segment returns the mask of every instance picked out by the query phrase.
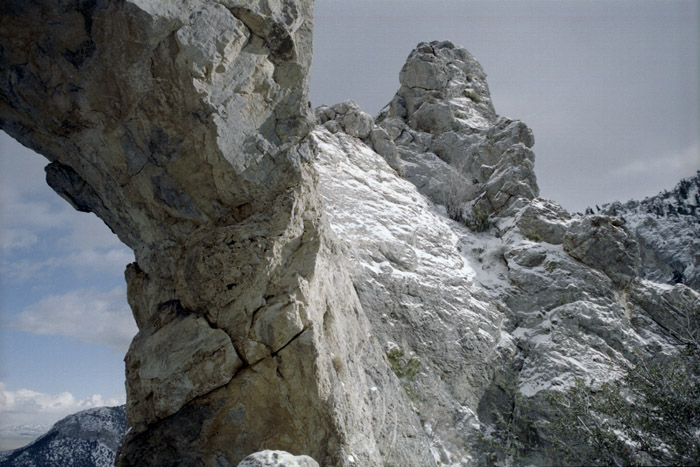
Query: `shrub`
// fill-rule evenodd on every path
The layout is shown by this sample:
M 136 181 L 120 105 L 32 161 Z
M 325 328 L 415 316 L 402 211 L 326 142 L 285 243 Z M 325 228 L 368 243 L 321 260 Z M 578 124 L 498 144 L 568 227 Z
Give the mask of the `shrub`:
M 533 232 L 529 232 L 525 234 L 525 238 L 526 238 L 531 241 L 539 243 L 539 242 L 543 242 L 545 240 L 538 234 Z
M 479 103 L 481 103 L 481 100 L 479 96 L 475 93 L 473 91 L 465 90 L 464 93 L 465 97 L 469 98 L 469 99 L 478 104 Z
M 397 347 L 391 347 L 387 353 L 387 358 L 394 374 L 403 382 L 402 386 L 407 396 L 412 400 L 417 399 L 419 394 L 416 391 L 413 382 L 421 367 L 421 363 L 419 359 L 415 357 L 406 358 L 403 350 Z
M 448 216 L 455 221 L 464 222 L 464 207 L 469 198 L 470 192 L 470 188 L 465 182 L 460 173 L 459 169 L 453 169 L 444 177 L 444 190 L 442 194 L 443 202 Z
M 688 349 L 672 357 L 656 362 L 642 360 L 620 380 L 603 384 L 598 390 L 592 390 L 580 380 L 567 392 L 550 394 L 550 400 L 558 413 L 548 428 L 557 436 L 548 436 L 554 451 L 553 455 L 570 464 L 609 465 L 696 465 L 700 456 L 700 352 L 696 349 Z
M 530 414 L 534 412 L 530 400 L 517 389 L 517 373 L 513 372 L 504 373 L 502 380 L 494 385 L 491 390 L 490 404 L 480 410 L 479 416 L 484 424 L 478 435 L 480 443 L 480 448 L 485 455 L 487 465 L 502 465 L 506 466 L 521 465 L 528 452 L 533 450 L 538 443 L 535 424 Z
M 393 371 L 398 378 L 413 381 L 419 371 L 421 364 L 417 358 L 413 357 L 406 359 L 403 350 L 397 347 L 392 347 L 387 353 L 387 358 Z
M 464 220 L 465 225 L 474 232 L 483 232 L 488 230 L 491 228 L 492 224 L 489 218 L 489 214 L 478 207 L 474 207 L 471 212 Z

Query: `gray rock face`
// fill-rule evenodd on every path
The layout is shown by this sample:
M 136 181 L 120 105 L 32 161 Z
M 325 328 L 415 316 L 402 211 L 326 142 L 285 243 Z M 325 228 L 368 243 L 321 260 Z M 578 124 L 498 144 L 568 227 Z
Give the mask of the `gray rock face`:
M 0 124 L 6 132 L 48 157 L 47 182 L 77 209 L 97 213 L 136 254 L 136 262 L 127 267 L 128 299 L 140 330 L 126 355 L 127 417 L 131 429 L 119 453 L 117 465 L 338 465 L 482 465 L 494 459 L 485 441 L 520 404 L 515 391 L 530 401 L 518 409 L 532 417 L 551 417 L 545 394 L 566 389 L 576 377 L 605 382 L 622 374 L 638 354 L 673 355 L 675 342 L 688 338 L 681 323 L 698 309 L 699 293 L 684 285 L 667 286 L 639 277 L 637 242 L 620 219 L 606 216 L 572 216 L 555 203 L 537 198 L 532 132 L 522 123 L 496 115 L 482 68 L 467 51 L 448 42 L 420 43 L 400 72 L 401 89 L 375 121 L 350 101 L 316 110 L 316 128 L 306 98 L 311 55 L 311 1 L 295 0 L 154 2 L 149 0 L 10 3 L 1 6 Z M 525 462 L 544 464 L 556 462 L 537 446 L 542 434 L 535 431 Z M 655 279 L 648 252 L 659 250 L 648 242 L 642 248 L 643 276 Z M 310 456 L 291 460 L 274 449 Z
M 600 213 L 617 216 L 624 220 L 628 229 L 633 233 L 640 248 L 641 274 L 646 278 L 654 281 L 671 284 L 682 283 L 700 292 L 700 223 L 697 218 L 700 213 L 700 173 L 695 176 L 681 181 L 674 189 L 640 201 L 630 201 L 623 204 L 618 202 L 604 205 Z
M 619 219 L 602 216 L 588 216 L 582 219 L 573 221 L 563 240 L 563 246 L 565 251 L 575 258 L 592 267 L 602 270 L 617 284 L 623 286 L 630 282 L 637 275 L 639 256 L 636 243 L 629 232 L 624 227 L 624 222 Z
M 404 396 L 400 403 L 413 411 L 430 441 L 424 452 L 433 455 L 427 459 L 404 458 L 396 465 L 458 465 L 471 463 L 471 447 L 477 440 L 474 425 L 477 421 L 474 410 L 504 356 L 499 345 L 503 314 L 475 284 L 476 272 L 465 252 L 473 239 L 468 229 L 441 215 L 413 184 L 400 178 L 384 159 L 362 142 L 341 132 L 333 134 L 325 127 L 319 127 L 312 133 L 318 144 L 319 189 L 332 227 L 342 241 L 344 253 L 353 266 L 353 281 L 363 308 L 368 313 L 374 337 L 380 342 L 396 376 L 403 386 Z M 378 386 L 369 393 L 372 400 L 390 402 Z M 389 411 L 380 425 L 389 428 L 393 413 Z M 395 460 L 402 454 L 394 450 L 385 458 Z
M 374 341 L 332 236 L 328 233 L 316 190 L 311 147 L 307 136 L 314 124 L 306 95 L 312 48 L 312 1 L 300 0 L 246 2 L 189 0 L 176 4 L 142 0 L 91 2 L 76 0 L 67 2 L 13 2 L 2 4 L 0 122 L 3 130 L 49 158 L 48 183 L 77 209 L 96 213 L 135 252 L 136 262 L 127 268 L 128 297 L 140 330 L 126 355 L 127 419 L 132 429 L 120 451 L 118 465 L 208 464 L 234 465 L 250 453 L 268 448 L 307 453 L 325 465 L 342 465 L 350 454 L 363 464 L 376 464 L 389 444 L 406 455 L 420 460 L 425 447 L 408 438 L 418 430 L 398 407 L 394 428 L 376 438 L 372 420 L 383 416 L 386 406 L 365 397 L 376 386 L 391 401 L 403 397 L 380 348 Z M 348 118 L 350 129 L 362 124 Z

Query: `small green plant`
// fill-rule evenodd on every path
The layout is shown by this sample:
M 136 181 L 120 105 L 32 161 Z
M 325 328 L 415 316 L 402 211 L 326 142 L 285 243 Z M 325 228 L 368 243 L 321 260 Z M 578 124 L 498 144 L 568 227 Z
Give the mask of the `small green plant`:
M 398 378 L 413 381 L 419 370 L 421 365 L 420 361 L 415 357 L 406 358 L 403 350 L 397 347 L 392 347 L 387 353 L 387 357 L 394 373 L 395 373 Z
M 392 369 L 396 376 L 402 381 L 402 385 L 405 392 L 409 399 L 414 400 L 418 398 L 419 394 L 415 389 L 413 384 L 416 376 L 420 370 L 421 364 L 420 360 L 415 357 L 406 358 L 403 350 L 397 347 L 391 347 L 387 353 L 387 358 Z
M 481 103 L 481 99 L 480 98 L 477 94 L 472 91 L 468 90 L 464 90 L 464 96 L 476 103 Z
M 474 207 L 471 212 L 464 220 L 465 225 L 474 232 L 483 232 L 488 230 L 491 228 L 492 224 L 489 218 L 489 214 L 478 207 Z
M 529 240 L 538 243 L 543 242 L 544 240 L 541 235 L 538 234 L 533 232 L 529 232 L 525 234 L 525 237 Z

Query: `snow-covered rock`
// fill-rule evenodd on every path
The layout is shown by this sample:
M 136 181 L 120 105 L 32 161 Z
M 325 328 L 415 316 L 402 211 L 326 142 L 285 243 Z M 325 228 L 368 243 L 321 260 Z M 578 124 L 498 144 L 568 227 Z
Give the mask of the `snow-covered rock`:
M 58 422 L 46 433 L 27 446 L 12 451 L 1 453 L 0 466 L 27 467 L 69 466 L 82 467 L 105 467 L 114 465 L 117 450 L 126 432 L 125 406 L 103 407 L 86 410 L 66 417 Z
M 9 2 L 4 9 L 0 64 L 0 123 L 5 131 L 49 158 L 48 183 L 78 210 L 96 212 L 135 253 L 136 262 L 127 267 L 128 299 L 140 330 L 126 356 L 127 419 L 131 428 L 117 454 L 117 465 L 235 465 L 254 452 L 276 450 L 305 453 L 321 465 L 482 465 L 492 460 L 487 439 L 523 400 L 521 414 L 546 419 L 553 413 L 545 395 L 568 388 L 577 377 L 592 385 L 620 377 L 639 356 L 669 357 L 694 329 L 700 294 L 687 285 L 697 284 L 697 182 L 680 189 L 678 196 L 688 202 L 665 220 L 630 217 L 572 216 L 552 201 L 540 199 L 534 169 L 533 134 L 524 123 L 496 115 L 482 68 L 469 52 L 448 42 L 420 43 L 400 71 L 400 89 L 375 120 L 350 101 L 316 110 L 316 128 L 307 97 L 312 35 L 312 0 L 52 1 L 30 2 Z M 540 432 L 528 438 L 527 464 L 556 464 L 540 446 Z M 672 214 L 663 196 L 647 204 Z M 48 446 L 61 436 L 55 432 L 40 439 Z
M 601 206 L 601 213 L 618 216 L 625 222 L 627 228 L 634 233 L 640 249 L 641 263 L 641 274 L 648 279 L 669 284 L 682 283 L 700 292 L 700 171 L 696 176 L 682 180 L 674 189 L 640 201 L 617 202 Z
M 273 451 L 267 450 L 252 454 L 239 463 L 237 467 L 317 467 L 320 465 L 317 462 L 308 456 L 295 456 L 283 451 Z
M 458 107 L 466 104 L 449 93 L 468 82 L 463 73 L 481 69 L 469 53 L 448 43 L 419 44 L 404 68 L 401 91 L 373 124 L 384 130 L 398 152 L 399 163 L 391 164 L 365 132 L 346 131 L 343 116 L 350 112 L 361 115 L 361 111 L 350 103 L 316 109 L 320 125 L 313 133 L 318 152 L 319 190 L 332 228 L 343 244 L 343 254 L 353 266 L 353 283 L 374 330 L 429 438 L 434 461 L 440 465 L 480 464 L 488 453 L 482 437 L 497 427 L 497 420 L 518 408 L 522 416 L 547 419 L 553 414 L 546 393 L 567 390 L 578 377 L 592 385 L 618 378 L 641 356 L 661 358 L 675 354 L 684 321 L 700 303 L 700 295 L 683 285 L 671 287 L 639 278 L 639 252 L 635 236 L 620 218 L 600 215 L 572 216 L 556 203 L 535 197 L 538 191 L 533 173 L 532 134 L 522 123 L 499 118 L 491 106 L 471 106 L 472 116 L 447 129 Z M 554 462 L 542 452 L 532 451 L 530 463 Z M 489 216 L 477 229 L 471 218 L 478 209 Z M 452 60 L 461 60 L 469 66 L 452 68 Z M 514 397 L 513 387 L 528 401 Z M 425 103 L 429 109 L 416 116 Z M 485 85 L 479 95 L 488 96 Z

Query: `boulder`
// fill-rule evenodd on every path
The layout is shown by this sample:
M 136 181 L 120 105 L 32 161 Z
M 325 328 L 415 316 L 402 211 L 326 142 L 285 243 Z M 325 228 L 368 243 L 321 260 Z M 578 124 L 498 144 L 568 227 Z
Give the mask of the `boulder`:
M 310 457 L 303 455 L 298 457 L 283 451 L 273 451 L 267 450 L 252 454 L 239 463 L 237 467 L 317 467 L 320 465 Z

